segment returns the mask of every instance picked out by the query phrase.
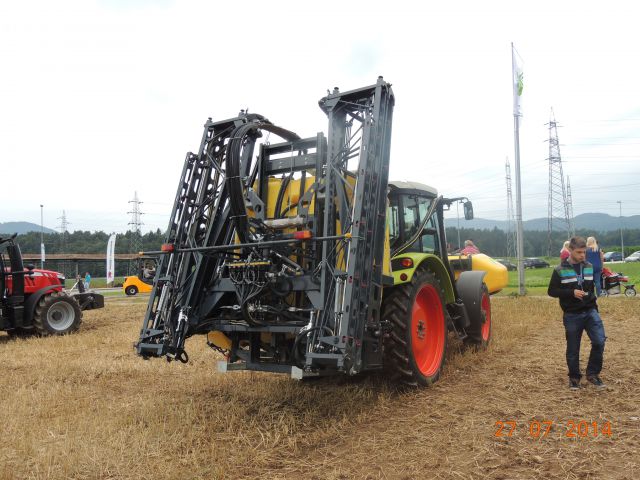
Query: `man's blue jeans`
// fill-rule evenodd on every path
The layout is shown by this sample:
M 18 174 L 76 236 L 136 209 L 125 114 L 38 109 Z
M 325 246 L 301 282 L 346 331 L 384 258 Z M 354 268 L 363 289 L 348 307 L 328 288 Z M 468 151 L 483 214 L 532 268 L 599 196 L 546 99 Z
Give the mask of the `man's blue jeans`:
M 567 342 L 566 357 L 570 378 L 581 379 L 579 359 L 580 347 L 583 331 L 586 331 L 591 341 L 591 350 L 586 371 L 587 376 L 598 376 L 602 368 L 604 347 L 606 338 L 603 324 L 598 312 L 595 308 L 587 311 L 578 313 L 565 313 L 563 319 Z

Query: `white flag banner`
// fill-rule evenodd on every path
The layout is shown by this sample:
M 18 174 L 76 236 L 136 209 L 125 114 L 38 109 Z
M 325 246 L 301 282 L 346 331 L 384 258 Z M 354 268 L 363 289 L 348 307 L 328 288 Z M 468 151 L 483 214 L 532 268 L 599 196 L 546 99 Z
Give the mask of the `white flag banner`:
M 512 65 L 513 87 L 513 112 L 514 116 L 522 117 L 522 103 L 521 99 L 523 91 L 523 62 L 512 43 Z
M 45 261 L 45 247 L 44 243 L 41 243 L 41 262 L 44 263 Z
M 106 259 L 106 280 L 107 284 L 114 282 L 115 268 L 115 248 L 116 234 L 112 234 L 108 241 Z

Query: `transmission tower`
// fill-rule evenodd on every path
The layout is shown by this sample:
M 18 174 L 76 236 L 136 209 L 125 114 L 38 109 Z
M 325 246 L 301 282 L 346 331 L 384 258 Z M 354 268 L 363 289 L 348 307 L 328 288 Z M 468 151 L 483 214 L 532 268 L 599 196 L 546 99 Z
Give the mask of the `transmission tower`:
M 66 235 L 68 231 L 68 227 L 71 223 L 67 221 L 66 212 L 64 209 L 61 216 L 56 219 L 61 220 L 61 224 L 57 227 L 60 229 L 60 233 L 62 234 L 62 243 L 64 246 L 66 239 Z
M 64 209 L 61 217 L 56 218 L 62 221 L 58 228 L 60 229 L 61 236 L 60 237 L 60 253 L 65 253 L 66 251 L 67 235 L 70 222 L 67 221 L 66 212 Z M 66 276 L 67 275 L 66 266 L 66 262 L 62 261 L 61 267 L 60 266 L 57 268 L 61 268 L 63 274 Z
M 516 241 L 515 224 L 513 204 L 511 175 L 509 160 L 507 156 L 505 165 L 506 175 L 507 197 L 507 231 L 506 233 L 507 257 L 516 257 Z
M 568 212 L 569 226 L 570 236 L 575 236 L 575 222 L 572 203 L 572 198 L 569 175 L 567 177 L 567 206 Z
M 131 221 L 127 224 L 131 226 L 130 231 L 130 249 L 129 253 L 137 253 L 142 250 L 141 229 L 143 223 L 140 217 L 144 214 L 140 210 L 140 206 L 143 202 L 138 199 L 137 190 L 134 194 L 134 199 L 128 202 L 128 203 L 132 204 L 132 211 L 126 213 L 131 214 Z M 129 265 L 129 274 L 131 275 L 135 273 L 135 268 L 130 260 Z
M 557 124 L 552 108 L 551 111 L 551 118 L 548 124 L 549 128 L 549 181 L 548 204 L 548 256 L 552 256 L 553 247 L 552 242 L 552 235 L 554 231 L 565 231 L 568 239 L 571 230 L 570 225 L 566 190 L 564 180 L 557 129 Z

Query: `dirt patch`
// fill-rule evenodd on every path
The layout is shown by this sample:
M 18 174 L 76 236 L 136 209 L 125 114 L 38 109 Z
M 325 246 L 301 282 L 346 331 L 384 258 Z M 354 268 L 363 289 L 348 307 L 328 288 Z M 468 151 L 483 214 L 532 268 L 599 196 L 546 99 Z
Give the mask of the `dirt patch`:
M 600 393 L 589 387 L 575 393 L 567 390 L 563 331 L 558 303 L 529 298 L 500 298 L 493 301 L 494 337 L 488 352 L 459 352 L 457 342 L 451 341 L 445 375 L 437 384 L 427 390 L 398 392 L 378 377 L 328 379 L 303 384 L 278 375 L 243 372 L 220 375 L 215 372 L 216 354 L 207 348 L 201 336 L 190 339 L 187 345 L 191 359 L 189 365 L 142 360 L 132 353 L 146 305 L 138 302 L 108 302 L 104 310 L 87 312 L 80 333 L 60 338 L 0 339 L 0 360 L 4 367 L 0 382 L 2 397 L 0 416 L 5 440 L 0 448 L 0 478 L 315 478 L 319 479 L 382 478 L 637 478 L 640 422 L 639 400 L 640 348 L 636 342 L 639 320 L 637 299 L 605 299 L 600 302 L 608 338 L 603 376 L 610 388 Z M 498 422 L 514 421 L 517 429 L 509 436 L 495 437 Z M 567 437 L 572 421 L 577 427 L 583 420 L 589 429 L 586 436 Z M 538 421 L 544 432 L 547 420 L 553 422 L 547 434 L 535 436 Z M 586 362 L 589 341 L 583 342 L 582 363 Z M 611 423 L 611 436 L 601 433 L 607 421 Z

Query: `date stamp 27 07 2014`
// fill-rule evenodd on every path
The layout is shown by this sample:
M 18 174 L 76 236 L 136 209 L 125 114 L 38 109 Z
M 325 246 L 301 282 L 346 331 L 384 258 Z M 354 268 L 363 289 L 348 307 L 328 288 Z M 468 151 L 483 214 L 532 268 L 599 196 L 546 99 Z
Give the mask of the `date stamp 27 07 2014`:
M 533 439 L 542 439 L 558 433 L 564 438 L 578 438 L 613 437 L 613 429 L 610 421 L 605 421 L 569 420 L 565 422 L 560 422 L 552 420 L 530 420 L 528 424 L 520 425 L 516 421 L 506 420 L 499 420 L 495 422 L 494 437 L 512 437 L 518 435 L 524 435 Z

